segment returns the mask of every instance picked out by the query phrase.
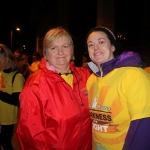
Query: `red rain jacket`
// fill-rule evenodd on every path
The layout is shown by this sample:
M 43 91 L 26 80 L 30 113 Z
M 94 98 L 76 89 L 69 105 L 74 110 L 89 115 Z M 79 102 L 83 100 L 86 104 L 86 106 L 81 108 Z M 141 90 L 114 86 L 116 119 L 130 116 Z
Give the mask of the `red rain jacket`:
M 20 95 L 20 115 L 16 135 L 19 141 L 22 150 L 91 150 L 91 137 L 92 139 L 91 130 L 91 122 L 88 107 L 87 92 L 85 88 L 86 84 L 86 81 L 90 74 L 86 68 L 82 68 L 74 67 L 73 64 L 70 64 L 70 68 L 73 73 L 73 90 L 60 75 L 46 68 L 46 62 L 44 58 L 43 58 L 40 64 L 40 70 L 31 75 L 27 80 L 25 85 Z

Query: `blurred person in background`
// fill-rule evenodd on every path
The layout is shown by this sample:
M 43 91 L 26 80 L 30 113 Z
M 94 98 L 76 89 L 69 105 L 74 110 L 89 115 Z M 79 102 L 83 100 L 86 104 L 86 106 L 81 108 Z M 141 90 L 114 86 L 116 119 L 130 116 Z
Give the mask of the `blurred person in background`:
M 23 65 L 22 70 L 22 72 L 21 72 L 25 79 L 25 81 L 30 74 L 30 72 L 28 68 L 29 64 L 30 59 L 29 61 L 30 54 L 26 53 L 23 53 L 22 56 L 21 60 Z
M 17 122 L 18 118 L 19 98 L 19 95 L 23 87 L 24 83 L 24 78 L 21 73 L 18 72 L 13 54 L 9 48 L 5 45 L 4 44 L 0 44 L 0 123 L 1 127 L 0 138 L 0 144 L 3 148 L 5 150 L 13 150 L 13 148 L 11 142 L 12 137 L 14 128 L 14 126 Z
M 32 62 L 30 66 L 28 63 L 28 70 L 30 71 L 30 75 L 31 74 L 38 70 L 39 69 L 39 65 L 41 60 L 41 56 L 39 52 L 34 52 L 32 55 Z
M 15 60 L 16 65 L 17 67 L 20 71 L 20 73 L 22 69 L 22 65 L 19 64 L 19 63 L 22 57 L 22 53 L 20 49 L 16 49 L 13 53 Z
M 34 73 L 30 75 L 26 81 L 24 88 L 20 95 L 20 112 L 18 126 L 16 134 L 20 144 L 22 150 L 31 150 L 35 149 L 40 150 L 49 150 L 53 149 L 70 150 L 91 150 L 91 137 L 92 139 L 91 130 L 91 123 L 90 116 L 88 108 L 88 103 L 86 87 L 86 81 L 90 74 L 89 70 L 81 67 L 79 68 L 74 66 L 74 65 L 71 61 L 74 56 L 73 48 L 74 50 L 73 42 L 71 37 L 67 31 L 61 27 L 60 27 L 49 30 L 46 34 L 43 41 L 43 53 L 44 57 L 41 61 L 39 67 L 40 69 Z
M 142 60 L 139 54 L 131 51 L 126 51 L 116 57 L 115 58 L 116 44 L 116 39 L 114 35 L 108 28 L 104 27 L 96 27 L 91 29 L 87 35 L 87 45 L 89 56 L 92 61 L 88 63 L 89 69 L 93 72 L 89 78 L 87 82 L 87 86 L 89 102 L 89 108 L 93 125 L 92 130 L 93 136 L 93 144 L 92 149 L 95 150 L 150 150 L 150 127 L 149 129 L 150 121 L 150 98 L 149 94 L 150 88 L 150 77 L 143 69 L 145 65 Z
M 20 60 L 22 56 L 22 53 L 20 49 L 16 49 L 13 54 L 14 54 L 15 60 L 15 62 Z
M 87 66 L 88 58 L 86 56 L 82 56 L 82 67 L 87 68 Z
M 20 66 L 20 69 L 19 70 L 20 72 L 24 77 L 26 81 L 27 78 L 30 74 L 30 72 L 28 68 L 28 63 L 29 65 L 28 60 L 28 54 L 24 53 L 22 53 L 22 56 L 19 62 L 18 61 L 18 66 Z
M 148 66 L 143 69 L 150 75 L 150 66 Z
M 141 54 L 143 62 L 146 64 L 144 69 L 150 76 L 150 60 L 147 54 Z
M 31 74 L 31 72 L 29 68 L 32 66 L 29 65 L 28 58 L 29 55 L 24 53 L 22 53 L 20 49 L 16 49 L 14 52 L 15 61 L 16 65 L 19 70 L 19 71 L 24 77 L 26 81 L 27 77 Z

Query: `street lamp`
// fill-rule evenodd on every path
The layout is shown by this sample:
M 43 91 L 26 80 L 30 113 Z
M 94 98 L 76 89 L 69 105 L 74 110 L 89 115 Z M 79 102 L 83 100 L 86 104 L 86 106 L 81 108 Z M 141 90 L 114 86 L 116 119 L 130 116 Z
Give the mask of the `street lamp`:
M 12 47 L 13 37 L 13 30 L 11 28 L 11 49 L 12 51 Z M 16 31 L 20 31 L 20 27 L 19 29 L 17 26 Z

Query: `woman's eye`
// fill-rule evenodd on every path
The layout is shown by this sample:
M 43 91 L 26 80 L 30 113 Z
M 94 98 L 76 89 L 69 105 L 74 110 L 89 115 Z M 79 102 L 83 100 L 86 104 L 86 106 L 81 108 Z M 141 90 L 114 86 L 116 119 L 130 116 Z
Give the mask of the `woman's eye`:
M 70 47 L 67 45 L 62 46 L 65 48 L 66 48 Z
M 88 47 L 93 47 L 95 45 L 93 44 L 89 44 Z
M 105 42 L 101 41 L 100 40 L 99 44 L 103 44 Z
M 56 47 L 51 47 L 51 50 L 56 50 Z

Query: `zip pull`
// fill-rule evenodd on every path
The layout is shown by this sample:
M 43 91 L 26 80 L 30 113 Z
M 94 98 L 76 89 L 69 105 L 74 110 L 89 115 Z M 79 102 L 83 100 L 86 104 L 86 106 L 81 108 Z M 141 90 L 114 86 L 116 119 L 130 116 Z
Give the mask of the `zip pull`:
M 100 72 L 100 77 L 103 77 L 102 64 L 101 64 L 99 68 Z

